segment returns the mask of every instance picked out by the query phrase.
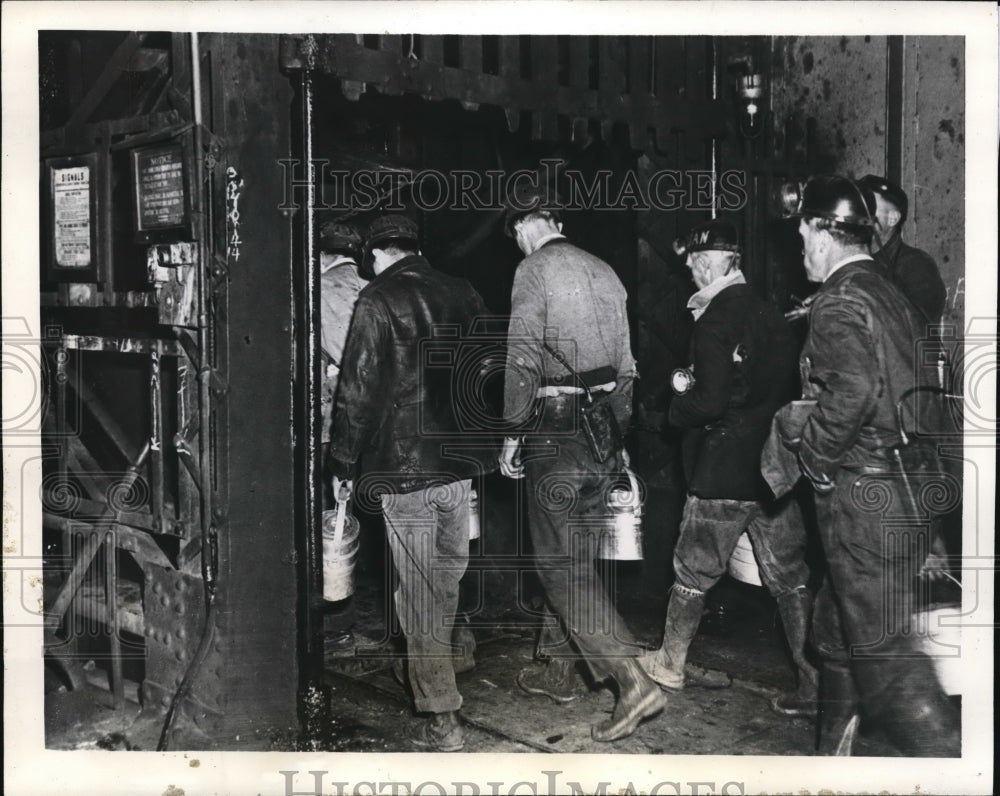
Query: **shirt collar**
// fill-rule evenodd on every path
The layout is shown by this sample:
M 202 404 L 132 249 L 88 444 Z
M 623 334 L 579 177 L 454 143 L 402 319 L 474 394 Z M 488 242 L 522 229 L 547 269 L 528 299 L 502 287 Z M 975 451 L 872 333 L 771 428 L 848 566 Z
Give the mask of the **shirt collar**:
M 844 258 L 833 265 L 824 280 L 825 281 L 829 279 L 837 270 L 850 263 L 862 261 L 874 261 L 870 254 L 860 253 Z
M 338 254 L 325 265 L 321 266 L 321 273 L 324 274 L 333 268 L 346 263 L 353 265 L 357 265 L 356 261 L 353 257 L 345 255 L 340 255 Z
M 747 283 L 742 271 L 737 268 L 733 272 L 714 281 L 691 296 L 687 304 L 687 308 L 691 309 L 695 320 L 700 318 L 716 295 L 729 286 Z
M 565 235 L 559 232 L 552 232 L 538 239 L 532 253 L 537 251 L 546 244 L 554 240 L 561 239 L 565 239 Z

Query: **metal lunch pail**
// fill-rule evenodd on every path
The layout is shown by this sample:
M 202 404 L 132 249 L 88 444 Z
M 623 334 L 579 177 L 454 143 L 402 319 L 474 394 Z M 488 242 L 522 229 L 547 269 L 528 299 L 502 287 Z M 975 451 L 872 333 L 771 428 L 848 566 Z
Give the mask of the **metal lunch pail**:
M 469 495 L 469 540 L 472 541 L 480 538 L 481 528 L 480 513 L 478 493 L 476 489 L 472 488 Z
M 642 533 L 642 502 L 640 489 L 635 475 L 628 466 L 624 470 L 629 482 L 629 489 L 619 487 L 609 491 L 607 502 L 611 520 L 608 527 L 603 530 L 601 534 L 598 557 L 607 560 L 643 560 Z
M 323 511 L 323 598 L 328 601 L 336 601 L 345 599 L 354 593 L 354 568 L 360 540 L 360 523 L 348 509 L 348 501 L 338 501 L 336 509 Z

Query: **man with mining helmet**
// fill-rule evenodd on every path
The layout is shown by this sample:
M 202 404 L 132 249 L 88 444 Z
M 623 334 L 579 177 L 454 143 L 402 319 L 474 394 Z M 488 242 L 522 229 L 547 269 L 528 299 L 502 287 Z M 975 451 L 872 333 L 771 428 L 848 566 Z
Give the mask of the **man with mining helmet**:
M 869 252 L 877 205 L 869 190 L 843 177 L 828 174 L 812 178 L 804 187 L 797 211 L 808 279 L 820 283 L 810 314 L 809 329 L 800 364 L 806 396 L 817 401 L 802 428 L 781 434 L 797 455 L 801 471 L 813 485 L 820 534 L 829 574 L 816 599 L 813 624 L 814 639 L 824 662 L 821 681 L 820 752 L 848 755 L 859 724 L 859 705 L 904 753 L 915 756 L 956 756 L 960 754 L 960 717 L 937 681 L 930 659 L 918 649 L 915 634 L 906 632 L 916 607 L 914 577 L 927 553 L 927 517 L 934 507 L 916 504 L 914 497 L 937 470 L 933 444 L 920 445 L 918 432 L 940 429 L 940 407 L 935 400 L 906 401 L 913 389 L 934 385 L 934 363 L 920 362 L 914 342 L 923 321 L 910 301 L 877 271 Z M 921 517 L 902 533 L 890 533 L 886 525 L 887 513 Z
M 425 353 L 437 330 L 445 328 L 454 333 L 441 345 L 459 345 L 469 338 L 476 320 L 488 314 L 481 298 L 467 281 L 436 271 L 418 251 L 418 226 L 406 216 L 386 215 L 374 219 L 365 238 L 363 267 L 370 267 L 374 277 L 359 296 L 345 347 L 335 407 L 330 451 L 331 469 L 338 480 L 361 476 L 356 490 L 363 500 L 379 500 L 399 583 L 394 598 L 407 645 L 407 672 L 417 712 L 431 714 L 411 740 L 416 747 L 436 751 L 458 751 L 464 747 L 464 730 L 458 713 L 463 701 L 455 682 L 452 639 L 460 582 L 468 563 L 471 479 L 496 468 L 495 449 L 468 446 L 454 404 L 463 397 L 453 386 L 452 374 L 434 366 Z
M 620 693 L 612 716 L 591 726 L 592 738 L 606 743 L 632 734 L 641 722 L 661 712 L 667 700 L 634 659 L 641 647 L 628 634 L 594 567 L 603 521 L 609 514 L 604 501 L 619 463 L 620 449 L 605 460 L 593 452 L 581 423 L 580 404 L 589 392 L 595 405 L 608 402 L 622 429 L 629 422 L 635 365 L 630 347 L 625 288 L 609 264 L 571 244 L 562 233 L 557 197 L 543 186 L 519 183 L 507 200 L 504 217 L 505 229 L 525 255 L 514 275 L 505 385 L 505 417 L 515 435 L 506 438 L 499 465 L 504 476 L 526 479 L 529 531 L 547 606 L 565 631 L 562 639 L 550 638 L 549 664 L 522 670 L 517 681 L 525 691 L 563 702 L 573 699 L 574 667 L 582 659 L 598 682 L 614 678 Z M 608 633 L 601 625 L 611 622 L 617 633 Z
M 876 206 L 872 249 L 875 263 L 887 279 L 898 287 L 921 313 L 926 323 L 936 324 L 940 321 L 946 303 L 946 289 L 936 264 L 929 254 L 903 242 L 901 235 L 902 227 L 908 215 L 908 197 L 901 187 L 886 179 L 875 175 L 866 175 L 858 183 L 873 193 L 876 201 Z
M 816 715 L 818 675 L 804 653 L 812 603 L 805 554 L 806 535 L 799 506 L 793 494 L 774 501 L 760 473 L 761 451 L 775 411 L 794 396 L 797 354 L 795 339 L 782 315 L 753 292 L 740 269 L 741 254 L 735 226 L 716 219 L 695 226 L 681 247 L 698 290 L 687 303 L 695 318 L 691 347 L 692 367 L 687 382 L 677 373 L 673 381 L 677 393 L 669 409 L 669 423 L 684 433 L 683 448 L 688 491 L 674 557 L 675 579 L 669 600 L 662 647 L 640 659 L 652 678 L 667 690 L 680 690 L 685 683 L 685 662 L 689 646 L 699 626 L 708 590 L 720 580 L 744 530 L 750 537 L 763 583 L 776 599 L 797 672 L 798 688 L 775 699 L 771 707 L 783 715 Z

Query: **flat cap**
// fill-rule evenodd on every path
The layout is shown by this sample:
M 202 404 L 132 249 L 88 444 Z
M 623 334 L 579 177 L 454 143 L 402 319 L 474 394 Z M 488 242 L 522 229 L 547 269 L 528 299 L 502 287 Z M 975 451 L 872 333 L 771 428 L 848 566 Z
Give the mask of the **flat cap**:
M 365 239 L 365 247 L 370 250 L 378 244 L 391 240 L 402 240 L 416 243 L 419 239 L 419 230 L 416 222 L 406 216 L 395 214 L 381 215 L 373 220 L 369 226 Z
M 870 174 L 862 178 L 858 182 L 861 186 L 880 196 L 895 206 L 899 211 L 903 219 L 907 218 L 908 206 L 908 197 L 901 187 L 883 177 Z
M 321 250 L 328 252 L 335 252 L 353 255 L 360 254 L 362 239 L 359 231 L 354 225 L 338 221 L 331 221 L 321 226 L 319 234 L 319 246 Z

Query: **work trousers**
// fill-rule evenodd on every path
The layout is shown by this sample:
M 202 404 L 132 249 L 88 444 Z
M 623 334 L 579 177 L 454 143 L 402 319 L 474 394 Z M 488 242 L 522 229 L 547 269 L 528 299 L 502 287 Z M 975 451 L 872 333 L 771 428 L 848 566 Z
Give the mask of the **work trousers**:
M 750 538 L 762 581 L 775 598 L 807 584 L 809 573 L 805 560 L 806 535 L 802 515 L 797 501 L 792 494 L 766 505 L 756 501 L 700 498 L 694 495 L 688 495 L 683 512 L 679 537 L 674 554 L 675 582 L 686 588 L 704 593 L 714 586 L 726 571 L 728 563 L 742 533 L 746 530 Z
M 400 580 L 394 596 L 399 620 L 407 641 L 408 674 L 417 712 L 439 713 L 459 710 L 463 700 L 457 689 L 452 661 L 452 633 L 459 592 L 459 583 L 467 567 L 469 543 L 469 499 L 471 479 L 407 493 L 382 495 L 382 506 L 390 549 Z
M 863 474 L 841 469 L 833 492 L 816 496 L 817 517 L 829 574 L 818 594 L 814 610 L 813 631 L 817 648 L 824 660 L 850 664 L 864 709 L 874 717 L 891 715 L 901 693 L 932 693 L 943 697 L 930 659 L 918 649 L 920 639 L 912 617 L 918 606 L 916 585 L 918 572 L 927 557 L 930 518 L 911 505 L 910 492 L 919 492 L 919 484 L 912 483 L 909 493 L 900 473 Z
M 576 403 L 549 399 L 543 420 L 556 426 L 551 436 L 543 433 L 531 437 L 522 454 L 526 477 L 528 522 L 538 576 L 542 584 L 549 609 L 540 642 L 540 650 L 554 656 L 576 653 L 588 664 L 596 680 L 600 681 L 611 675 L 622 658 L 639 655 L 641 648 L 617 612 L 594 565 L 599 548 L 601 533 L 610 527 L 611 515 L 606 505 L 606 493 L 612 485 L 616 461 L 597 465 L 582 432 L 573 429 L 573 418 L 558 414 Z M 552 616 L 557 617 L 564 633 L 561 639 Z

